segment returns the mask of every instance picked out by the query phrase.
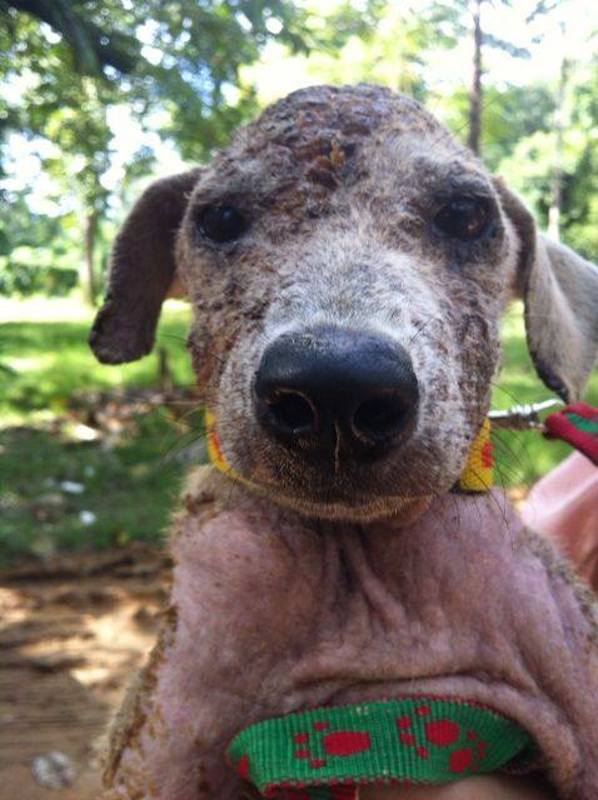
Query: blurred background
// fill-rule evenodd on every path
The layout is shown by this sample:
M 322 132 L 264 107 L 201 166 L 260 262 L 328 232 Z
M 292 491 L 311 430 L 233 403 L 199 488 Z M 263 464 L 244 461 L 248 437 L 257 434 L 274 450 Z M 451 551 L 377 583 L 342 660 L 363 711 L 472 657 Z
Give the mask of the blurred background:
M 0 0 L 0 800 L 27 790 L 27 797 L 88 798 L 96 792 L 104 726 L 140 656 L 150 645 L 169 576 L 160 544 L 185 469 L 205 458 L 201 415 L 184 344 L 189 312 L 183 302 L 166 303 L 155 353 L 132 365 L 108 368 L 94 362 L 86 343 L 90 322 L 103 292 L 111 242 L 124 213 L 149 181 L 206 159 L 229 139 L 231 131 L 272 101 L 297 88 L 315 83 L 377 82 L 416 96 L 526 199 L 544 228 L 592 260 L 598 251 L 598 68 L 596 15 L 587 0 L 407 0 Z M 569 448 L 528 432 L 501 435 L 497 444 L 500 479 L 517 502 L 533 482 L 565 456 Z M 536 379 L 526 352 L 520 307 L 515 306 L 504 322 L 504 366 L 496 382 L 495 407 L 543 399 L 551 394 Z M 587 397 L 598 404 L 598 377 L 594 374 Z

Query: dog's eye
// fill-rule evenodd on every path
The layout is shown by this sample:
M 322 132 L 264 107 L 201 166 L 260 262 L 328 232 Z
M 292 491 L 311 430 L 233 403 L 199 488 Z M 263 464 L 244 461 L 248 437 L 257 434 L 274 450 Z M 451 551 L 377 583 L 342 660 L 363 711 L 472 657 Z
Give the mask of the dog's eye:
M 246 219 L 235 207 L 227 205 L 208 206 L 201 211 L 197 219 L 197 225 L 200 235 L 216 243 L 224 243 L 236 240 L 243 235 L 248 226 Z
M 490 206 L 488 202 L 482 199 L 476 199 L 468 197 L 459 197 L 453 199 L 442 208 L 435 216 L 434 223 L 443 233 L 450 237 L 465 241 L 477 238 L 485 231 L 490 217 Z

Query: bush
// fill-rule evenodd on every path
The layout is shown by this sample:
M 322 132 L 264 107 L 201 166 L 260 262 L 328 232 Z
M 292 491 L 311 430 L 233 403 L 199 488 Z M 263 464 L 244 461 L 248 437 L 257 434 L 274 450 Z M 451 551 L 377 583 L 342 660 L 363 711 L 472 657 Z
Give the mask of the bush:
M 0 258 L 0 294 L 8 296 L 18 295 L 24 297 L 39 293 L 49 296 L 62 297 L 67 296 L 77 284 L 78 276 L 76 269 L 60 268 L 49 266 L 42 266 Z M 2 259 L 6 264 L 1 264 Z

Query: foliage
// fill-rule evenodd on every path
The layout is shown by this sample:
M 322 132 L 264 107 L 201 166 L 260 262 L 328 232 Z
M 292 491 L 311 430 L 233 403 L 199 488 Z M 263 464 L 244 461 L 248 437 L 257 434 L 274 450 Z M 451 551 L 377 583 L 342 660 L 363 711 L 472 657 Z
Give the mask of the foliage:
M 64 229 L 56 218 L 31 213 L 26 202 L 26 195 L 15 196 L 12 206 L 0 204 L 0 231 L 10 231 L 10 237 L 6 234 L 0 236 L 0 295 L 14 295 L 27 296 L 37 293 L 46 294 L 50 296 L 65 296 L 75 287 L 78 279 L 77 271 L 71 267 L 68 255 L 68 241 L 64 235 Z M 44 248 L 39 247 L 40 242 L 46 243 Z
M 235 92 L 239 67 L 257 59 L 260 48 L 271 38 L 278 38 L 295 50 L 306 48 L 300 13 L 294 4 L 278 0 L 240 0 L 234 3 L 220 2 L 201 3 L 193 2 L 163 3 L 154 1 L 150 15 L 149 45 L 156 54 L 156 65 L 144 66 L 140 73 L 145 80 L 148 102 L 154 101 L 166 110 L 168 121 L 163 131 L 175 140 L 184 159 L 195 161 L 204 159 L 215 146 L 224 144 L 231 130 L 255 110 L 252 91 Z
M 237 92 L 236 101 L 231 100 L 240 66 L 255 59 L 268 38 L 279 38 L 295 49 L 307 46 L 302 35 L 301 15 L 294 5 L 280 0 L 212 0 L 204 3 L 188 0 L 171 3 L 149 0 L 134 3 L 124 0 L 3 0 L 0 6 L 0 76 L 6 85 L 23 87 L 17 98 L 11 92 L 0 94 L 0 162 L 3 137 L 13 130 L 54 143 L 54 155 L 44 157 L 44 169 L 64 192 L 76 195 L 86 269 L 81 271 L 93 301 L 97 283 L 95 260 L 98 232 L 109 206 L 110 193 L 105 180 L 113 161 L 110 110 L 126 103 L 144 126 L 154 112 L 162 115 L 161 136 L 175 141 L 184 159 L 204 159 L 254 107 L 251 91 Z M 151 152 L 133 157 L 133 174 L 148 173 L 152 160 Z M 25 282 L 7 276 L 2 282 L 3 291 L 18 291 Z M 24 265 L 11 262 L 3 271 L 21 275 Z M 7 227 L 4 233 L 5 246 L 11 230 Z M 3 199 L 12 202 L 16 199 L 7 193 Z
M 293 53 L 281 45 L 269 48 L 257 64 L 244 68 L 241 73 L 243 86 L 258 83 L 261 90 L 258 94 L 259 104 L 263 105 L 276 99 L 282 94 L 307 83 L 333 83 L 337 84 L 367 82 L 383 84 L 425 101 L 429 88 L 425 80 L 425 53 L 432 40 L 439 41 L 439 33 L 426 17 L 414 14 L 410 8 L 398 3 L 382 2 L 368 2 L 358 14 L 350 4 L 341 3 L 325 12 L 309 15 L 307 24 L 311 25 L 312 37 L 318 41 L 318 47 L 308 52 Z
M 294 5 L 280 0 L 239 0 L 235 2 L 182 0 L 172 3 L 148 0 L 133 3 L 122 0 L 77 0 L 73 2 L 5 1 L 6 10 L 0 13 L 6 23 L 0 46 L 3 55 L 0 70 L 4 78 L 25 77 L 30 87 L 13 111 L 22 128 L 54 138 L 54 132 L 45 126 L 54 113 L 67 109 L 87 118 L 77 130 L 77 122 L 71 119 L 69 135 L 56 142 L 68 153 L 74 144 L 95 152 L 106 149 L 106 135 L 104 111 L 109 104 L 126 101 L 143 118 L 154 108 L 165 109 L 171 115 L 166 130 L 192 158 L 202 158 L 239 121 L 240 113 L 225 95 L 226 89 L 235 84 L 239 67 L 256 59 L 260 47 L 270 38 L 279 38 L 295 49 L 307 46 L 302 37 L 301 16 Z M 96 31 L 107 48 L 116 43 L 128 52 L 115 66 L 94 51 L 88 30 Z M 61 22 L 68 8 L 70 16 L 68 27 Z M 49 13 L 35 13 L 43 8 Z M 29 10 L 29 14 L 15 12 Z
M 590 259 L 595 258 L 598 251 L 598 164 L 596 156 L 596 147 L 598 143 L 598 59 L 591 65 L 578 71 L 572 87 L 569 100 L 571 123 L 564 135 L 561 230 L 564 240 Z M 547 104 L 545 123 L 528 129 L 527 136 L 523 128 L 514 146 L 498 163 L 498 169 L 512 186 L 523 194 L 533 206 L 542 225 L 546 227 L 551 195 L 552 166 L 555 150 L 555 136 L 550 108 Z

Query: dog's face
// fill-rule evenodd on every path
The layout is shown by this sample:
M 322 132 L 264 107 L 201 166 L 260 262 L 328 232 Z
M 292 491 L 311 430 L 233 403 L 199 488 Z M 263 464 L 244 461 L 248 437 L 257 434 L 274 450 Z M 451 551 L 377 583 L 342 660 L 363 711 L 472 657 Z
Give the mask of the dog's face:
M 488 409 L 491 383 L 499 359 L 498 326 L 505 304 L 518 288 L 532 293 L 539 260 L 532 221 L 516 199 L 415 102 L 377 87 L 343 88 L 319 87 L 293 94 L 264 113 L 208 165 L 142 198 L 116 246 L 111 292 L 91 341 L 103 361 L 129 360 L 147 351 L 147 340 L 132 347 L 131 299 L 127 303 L 127 263 L 148 257 L 170 258 L 193 306 L 193 323 L 188 342 L 199 381 L 216 419 L 221 449 L 235 471 L 276 499 L 315 516 L 362 520 L 403 510 L 416 501 L 447 491 L 459 476 L 469 448 Z M 575 392 L 594 359 L 596 338 L 575 377 L 559 369 L 560 347 L 553 341 L 549 354 L 536 347 L 535 358 L 543 378 L 563 394 Z M 161 284 L 157 299 L 147 302 L 136 325 L 153 336 L 152 324 L 173 269 L 148 280 Z M 153 236 L 176 223 L 176 243 L 167 233 L 153 246 Z M 596 337 L 595 312 L 589 310 L 589 324 Z M 593 292 L 598 290 L 595 273 L 589 272 Z
M 217 419 L 223 452 L 236 471 L 288 501 L 318 515 L 364 516 L 396 509 L 406 500 L 447 490 L 458 476 L 468 449 L 487 410 L 490 383 L 498 358 L 497 324 L 515 268 L 516 250 L 488 175 L 409 100 L 377 93 L 328 94 L 299 95 L 270 112 L 227 153 L 216 158 L 195 186 L 179 235 L 179 270 L 195 311 L 189 345 Z M 367 115 L 368 132 L 354 133 L 361 115 Z M 384 102 L 380 120 L 374 119 L 371 105 Z M 374 361 L 384 361 L 387 375 L 376 373 Z

